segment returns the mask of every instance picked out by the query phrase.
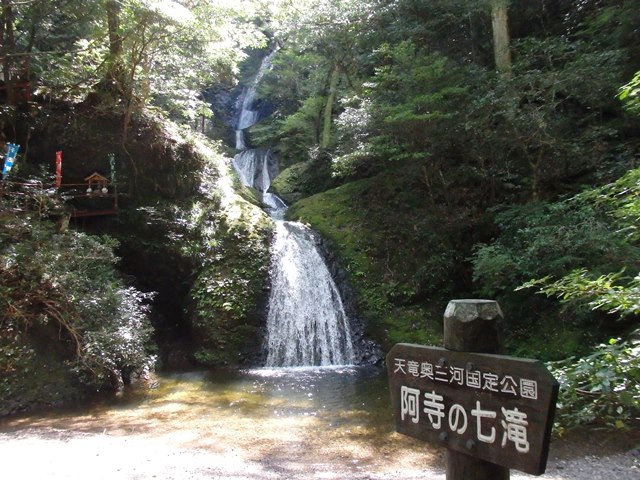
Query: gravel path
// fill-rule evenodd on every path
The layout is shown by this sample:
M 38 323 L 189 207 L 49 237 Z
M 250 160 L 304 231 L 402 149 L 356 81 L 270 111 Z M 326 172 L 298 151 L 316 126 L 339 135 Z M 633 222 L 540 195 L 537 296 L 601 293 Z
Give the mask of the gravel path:
M 165 479 L 188 480 L 211 479 L 270 479 L 445 480 L 441 451 L 429 451 L 429 447 L 392 433 L 386 444 L 372 446 L 349 437 L 332 439 L 330 445 L 323 444 L 326 438 L 306 439 L 289 437 L 298 428 L 289 429 L 286 425 L 268 433 L 259 428 L 227 438 L 215 434 L 211 439 L 200 438 L 198 432 L 180 429 L 125 433 L 120 431 L 98 433 L 84 432 L 72 428 L 32 427 L 0 433 L 0 457 L 2 461 L 2 478 L 65 480 L 88 479 Z M 627 480 L 640 479 L 640 456 L 636 450 L 599 456 L 561 453 L 559 458 L 554 450 L 545 475 L 537 478 L 512 471 L 511 479 L 542 478 L 550 480 Z
M 180 379 L 173 382 L 163 379 L 163 387 L 153 391 L 143 390 L 144 398 L 133 402 L 85 407 L 79 412 L 58 412 L 0 419 L 0 479 L 41 480 L 123 480 L 146 479 L 177 480 L 222 479 L 252 479 L 445 480 L 443 450 L 392 431 L 392 422 L 387 408 L 372 409 L 370 403 L 352 403 L 348 408 L 301 405 L 312 392 L 303 389 L 296 400 L 292 389 L 280 391 L 281 383 L 270 383 L 281 394 L 258 395 L 260 384 L 252 380 L 247 387 L 237 388 L 238 377 L 211 387 L 210 383 Z M 539 478 L 551 480 L 640 480 L 640 428 L 624 434 L 598 432 L 576 433 L 552 442 L 547 473 L 541 477 L 533 477 L 513 471 L 512 480 Z M 327 386 L 313 390 L 314 399 Z M 322 385 L 316 377 L 311 383 Z

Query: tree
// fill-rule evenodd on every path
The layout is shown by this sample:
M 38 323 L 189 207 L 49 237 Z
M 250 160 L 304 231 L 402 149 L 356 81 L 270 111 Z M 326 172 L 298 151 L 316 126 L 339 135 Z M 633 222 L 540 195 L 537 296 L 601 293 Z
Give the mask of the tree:
M 1 52 L 3 63 L 2 71 L 8 105 L 16 105 L 16 82 L 15 57 L 16 49 L 14 31 L 14 15 L 13 2 L 10 0 L 2 0 L 2 12 L 0 20 L 0 40 L 2 43 Z
M 508 25 L 508 8 L 509 0 L 490 0 L 491 8 L 492 25 L 494 48 L 494 56 L 496 69 L 501 73 L 508 74 L 511 70 L 511 60 L 510 43 Z
M 265 38 L 253 22 L 257 2 L 249 1 L 226 5 L 213 0 L 99 0 L 91 3 L 81 0 L 62 0 L 56 3 L 45 0 L 1 0 L 0 53 L 7 78 L 13 81 L 25 58 L 31 60 L 31 72 L 38 84 L 38 92 L 52 97 L 76 102 L 93 93 L 89 103 L 123 111 L 139 109 L 154 103 L 171 110 L 171 114 L 184 116 L 187 109 L 193 116 L 201 105 L 193 101 L 204 87 L 214 81 L 234 82 L 239 63 L 245 56 L 241 49 L 263 45 Z M 9 82 L 9 94 L 13 91 Z
M 330 146 L 331 140 L 331 132 L 333 108 L 335 101 L 340 71 L 337 65 L 331 70 L 328 93 L 323 116 L 324 119 L 323 124 L 322 138 L 320 144 L 321 149 L 326 149 Z
M 105 60 L 106 70 L 103 80 L 98 88 L 111 93 L 115 102 L 122 101 L 126 101 L 130 94 L 126 84 L 123 60 L 123 41 L 121 27 L 121 13 L 122 9 L 121 2 L 117 0 L 107 0 L 105 6 L 107 19 L 108 41 L 108 54 Z
M 319 146 L 326 150 L 332 143 L 332 126 L 335 113 L 334 108 L 339 94 L 338 90 L 341 82 L 352 86 L 352 76 L 357 72 L 356 49 L 357 40 L 361 30 L 366 28 L 366 18 L 373 2 L 363 0 L 324 0 L 320 2 L 283 2 L 278 10 L 273 24 L 275 41 L 283 48 L 311 59 L 309 53 L 313 52 L 315 59 L 320 62 L 302 67 L 309 72 L 313 71 L 313 76 L 316 82 L 305 95 L 324 98 L 324 104 L 322 116 L 322 132 L 319 138 Z M 276 64 L 275 75 L 278 68 Z
M 82 64 L 85 77 L 77 80 L 83 83 L 93 82 L 84 104 L 121 115 L 122 121 L 121 147 L 126 153 L 132 117 L 154 103 L 177 120 L 191 120 L 203 112 L 204 104 L 200 93 L 214 81 L 233 77 L 237 70 L 237 64 L 242 57 L 239 48 L 259 45 L 264 39 L 244 16 L 242 8 L 227 8 L 214 1 L 177 2 L 170 0 L 159 2 L 147 0 L 101 0 L 101 14 L 95 23 L 95 29 L 81 42 L 88 47 L 81 55 L 77 55 L 72 64 Z M 137 169 L 134 159 L 129 155 L 133 173 L 132 186 L 136 183 Z M 228 27 L 232 23 L 243 27 L 235 30 Z

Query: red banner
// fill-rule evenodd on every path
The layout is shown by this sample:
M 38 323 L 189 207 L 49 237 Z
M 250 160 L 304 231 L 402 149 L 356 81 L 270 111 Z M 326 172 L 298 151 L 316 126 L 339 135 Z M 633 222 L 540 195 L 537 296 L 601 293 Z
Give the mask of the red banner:
M 55 180 L 55 187 L 58 188 L 61 186 L 62 174 L 62 151 L 57 151 L 56 154 L 56 159 Z

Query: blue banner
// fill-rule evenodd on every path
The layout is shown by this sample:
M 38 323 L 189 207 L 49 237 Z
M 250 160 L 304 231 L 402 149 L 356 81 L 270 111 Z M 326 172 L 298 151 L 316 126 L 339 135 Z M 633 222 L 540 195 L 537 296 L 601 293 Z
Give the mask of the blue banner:
M 16 157 L 20 147 L 18 144 L 8 143 L 7 146 L 7 152 L 5 158 L 2 174 L 4 178 L 11 170 L 15 161 Z

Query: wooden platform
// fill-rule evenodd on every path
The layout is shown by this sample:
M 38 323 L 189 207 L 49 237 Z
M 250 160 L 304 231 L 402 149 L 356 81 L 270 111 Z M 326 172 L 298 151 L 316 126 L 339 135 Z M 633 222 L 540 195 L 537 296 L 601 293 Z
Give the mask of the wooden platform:
M 84 218 L 94 216 L 99 216 L 114 215 L 118 214 L 119 210 L 117 209 L 105 209 L 103 210 L 74 210 L 71 214 L 71 218 Z

